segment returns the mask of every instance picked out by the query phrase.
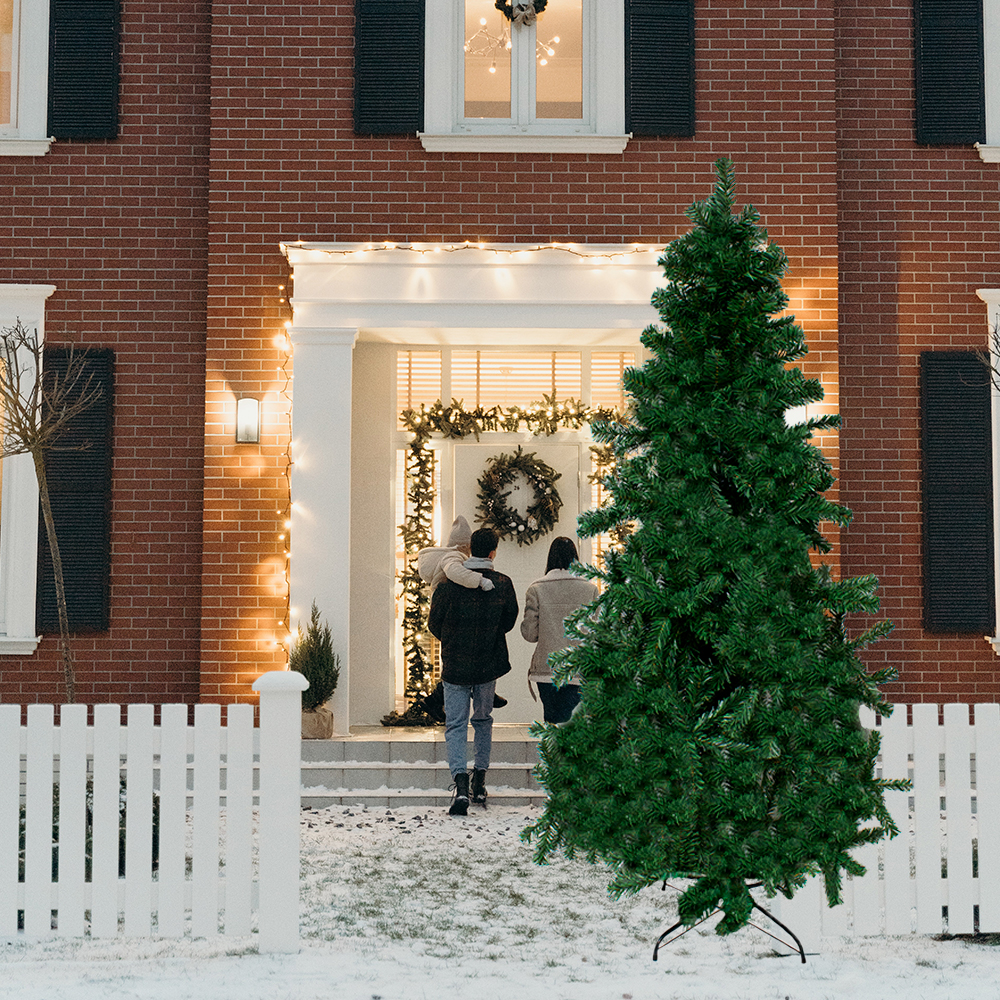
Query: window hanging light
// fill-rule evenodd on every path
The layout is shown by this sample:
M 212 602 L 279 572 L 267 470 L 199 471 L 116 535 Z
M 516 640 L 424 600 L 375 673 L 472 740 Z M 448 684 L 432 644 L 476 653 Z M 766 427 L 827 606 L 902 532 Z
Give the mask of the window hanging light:
M 487 18 L 480 17 L 478 30 L 464 40 L 464 50 L 468 55 L 490 57 L 489 73 L 496 74 L 497 57 L 501 50 L 511 51 L 512 47 L 512 39 L 510 25 L 501 14 L 501 28 L 499 34 L 494 34 L 489 28 Z M 561 40 L 557 34 L 544 43 L 536 35 L 536 58 L 542 66 L 547 65 L 548 59 L 556 55 L 555 47 Z

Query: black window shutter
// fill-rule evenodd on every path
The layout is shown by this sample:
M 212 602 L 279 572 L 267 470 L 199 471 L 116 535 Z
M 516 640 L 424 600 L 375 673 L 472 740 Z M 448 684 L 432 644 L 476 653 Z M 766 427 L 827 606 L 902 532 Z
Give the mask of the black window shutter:
M 625 0 L 626 131 L 638 136 L 691 137 L 695 131 L 695 75 L 694 0 Z
M 996 627 L 995 610 L 991 411 L 989 371 L 976 354 L 969 352 L 926 352 L 921 355 L 924 533 L 924 627 L 930 631 L 992 635 Z
M 50 0 L 50 32 L 48 100 L 48 133 L 57 139 L 75 140 L 114 139 L 118 133 L 120 0 Z
M 424 32 L 425 10 L 424 0 L 355 0 L 355 132 L 362 134 L 402 134 L 422 131 L 424 122 Z
M 985 141 L 984 42 L 982 0 L 914 0 L 914 39 L 916 118 L 916 142 L 929 145 L 968 144 Z
M 63 570 L 70 627 L 73 631 L 106 631 L 109 627 L 109 598 L 113 375 L 113 351 L 93 348 L 85 353 L 85 378 L 90 375 L 90 385 L 103 390 L 95 403 L 72 420 L 58 444 L 70 446 L 89 444 L 84 450 L 50 450 L 44 462 Z M 59 625 L 52 563 L 45 526 L 39 511 L 37 590 L 36 595 L 36 629 L 41 633 L 59 632 Z M 66 371 L 69 350 L 62 348 L 45 348 L 44 371 L 50 375 Z

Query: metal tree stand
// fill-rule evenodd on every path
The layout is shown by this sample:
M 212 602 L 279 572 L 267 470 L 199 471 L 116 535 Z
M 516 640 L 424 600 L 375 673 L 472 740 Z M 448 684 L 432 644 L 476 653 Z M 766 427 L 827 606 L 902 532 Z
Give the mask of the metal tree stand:
M 766 909 L 753 900 L 752 907 L 759 911 L 791 937 L 794 942 L 794 946 L 752 921 L 747 924 L 777 941 L 785 947 L 798 952 L 802 964 L 806 963 L 806 954 L 800 940 L 789 928 Z M 666 930 L 658 939 L 654 947 L 653 956 L 653 962 L 658 961 L 658 952 L 661 944 L 668 945 L 682 937 L 691 930 L 708 920 L 717 913 L 722 912 L 720 907 L 694 924 L 671 937 L 673 933 L 683 926 L 683 921 L 679 921 Z M 748 885 L 749 889 L 758 888 L 762 883 Z M 667 885 L 666 880 L 661 888 L 666 889 Z

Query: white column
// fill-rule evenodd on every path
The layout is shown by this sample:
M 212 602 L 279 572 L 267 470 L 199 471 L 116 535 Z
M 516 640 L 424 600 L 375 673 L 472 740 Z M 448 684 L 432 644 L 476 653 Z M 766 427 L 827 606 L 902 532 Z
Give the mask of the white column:
M 330 704 L 338 733 L 349 732 L 350 554 L 351 434 L 352 358 L 358 330 L 349 328 L 292 328 L 289 334 L 293 348 L 292 469 L 291 479 L 292 513 L 290 569 L 291 629 L 308 622 L 312 601 L 316 602 L 322 619 L 328 622 L 341 667 L 338 685 Z

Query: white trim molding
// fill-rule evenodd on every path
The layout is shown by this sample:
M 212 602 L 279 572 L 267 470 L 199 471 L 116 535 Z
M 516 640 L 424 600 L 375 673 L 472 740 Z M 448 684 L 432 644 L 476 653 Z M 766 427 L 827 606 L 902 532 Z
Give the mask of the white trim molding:
M 984 54 L 984 88 L 986 127 L 986 142 L 974 144 L 982 161 L 989 163 L 1000 163 L 1000 59 L 997 54 L 1000 50 L 1000 0 L 983 0 Z
M 0 495 L 0 655 L 27 655 L 34 651 L 40 639 L 35 633 L 35 609 L 38 517 L 38 490 L 31 455 L 17 455 L 3 459 L 2 488 Z M 0 284 L 0 327 L 8 328 L 19 320 L 25 327 L 37 329 L 40 340 L 44 337 L 44 308 L 46 299 L 57 290 L 55 285 Z

